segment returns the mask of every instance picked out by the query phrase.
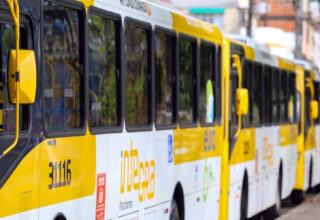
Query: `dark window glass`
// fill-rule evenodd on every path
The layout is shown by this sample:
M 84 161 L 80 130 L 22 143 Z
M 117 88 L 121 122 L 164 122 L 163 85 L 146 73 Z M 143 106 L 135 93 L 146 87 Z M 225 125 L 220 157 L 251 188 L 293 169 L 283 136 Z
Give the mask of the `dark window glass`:
M 194 93 L 196 92 L 195 87 L 195 42 L 190 41 L 185 39 L 180 39 L 179 42 L 179 122 L 182 124 L 189 124 L 195 122 L 195 115 L 194 106 L 195 102 L 194 101 L 195 97 Z
M 272 120 L 272 82 L 271 67 L 269 66 L 265 66 L 264 69 L 264 104 L 263 102 L 264 108 L 264 123 L 267 124 L 271 124 Z
M 273 69 L 272 78 L 272 121 L 275 123 L 279 122 L 280 116 L 280 110 L 279 112 L 280 104 L 279 88 L 280 76 L 279 69 L 275 68 Z
M 89 69 L 89 123 L 91 127 L 103 127 L 119 125 L 121 121 L 119 113 L 120 111 L 120 97 L 119 92 L 120 80 L 116 77 L 120 75 L 117 66 L 117 58 L 116 54 L 117 44 L 116 38 L 117 34 L 116 31 L 117 23 L 112 20 L 104 19 L 99 16 L 93 14 L 89 14 L 88 23 L 88 41 Z
M 262 79 L 261 81 L 262 75 L 262 68 L 261 64 L 256 63 L 254 64 L 253 81 L 253 99 L 254 97 L 253 106 L 253 121 L 255 125 L 260 125 L 262 121 L 262 108 L 261 110 L 262 102 Z
M 215 81 L 216 83 L 215 76 L 215 50 L 214 46 L 210 46 L 206 44 L 201 44 L 200 51 L 200 123 L 213 123 L 215 119 L 215 108 L 216 88 Z
M 288 111 L 289 121 L 292 123 L 296 121 L 296 86 L 295 88 L 296 82 L 296 76 L 295 74 L 291 72 L 289 75 L 289 85 L 288 83 L 289 88 L 288 107 Z
M 11 49 L 15 49 L 15 37 L 14 26 L 6 24 L 0 24 L 0 134 L 2 133 L 6 134 L 15 131 L 15 105 L 11 104 L 9 100 L 8 84 L 5 80 L 7 76 L 9 53 Z M 28 105 L 20 105 L 20 117 L 19 121 L 20 125 L 20 130 L 26 130 L 28 126 Z M 27 46 L 27 42 L 26 31 L 24 28 L 20 28 L 20 47 L 26 50 Z
M 311 76 L 310 72 L 305 71 L 305 137 L 307 137 L 308 131 L 311 126 L 311 121 L 309 113 L 309 106 L 312 99 L 311 94 L 310 87 L 308 86 L 307 85 L 311 82 L 309 81 Z
M 250 126 L 252 122 L 253 102 L 252 89 L 252 62 L 248 60 L 245 60 L 243 67 L 242 78 L 242 87 L 247 89 L 248 91 L 249 99 L 248 114 L 242 116 L 242 123 L 243 127 L 250 127 Z
M 239 87 L 238 82 L 239 78 L 238 77 L 238 72 L 236 68 L 235 67 L 231 67 L 230 78 L 230 118 L 229 116 L 230 124 L 230 138 L 234 137 L 238 128 L 238 116 L 236 113 L 236 91 L 238 88 Z
M 281 100 L 280 107 L 280 118 L 281 122 L 287 122 L 288 118 L 288 98 L 288 81 L 287 72 L 283 70 L 281 71 L 281 75 L 280 82 L 281 80 L 280 93 L 280 102 Z
M 150 79 L 149 67 L 148 62 L 149 56 L 148 52 L 149 36 L 148 30 L 139 27 L 131 23 L 125 23 L 125 40 L 126 62 L 126 122 L 127 126 L 142 126 L 150 124 L 150 97 L 148 94 L 150 90 L 149 82 L 148 78 Z
M 81 48 L 80 29 L 80 24 L 81 14 L 77 10 L 71 9 L 55 3 L 44 1 L 44 32 L 45 34 L 43 38 L 44 42 L 44 73 L 43 77 L 44 85 L 44 120 L 46 129 L 54 131 L 59 130 L 63 130 L 73 128 L 79 128 L 83 126 L 84 111 L 83 102 L 84 91 L 83 82 L 83 63 L 80 59 Z
M 218 124 L 220 124 L 221 120 L 221 116 L 222 106 L 221 102 L 222 98 L 221 88 L 222 80 L 221 78 L 222 74 L 222 60 L 221 47 L 219 44 L 217 47 L 217 63 L 216 68 L 217 70 L 216 75 L 216 79 L 215 83 L 216 87 L 215 104 L 215 118 Z
M 174 123 L 173 111 L 174 107 L 173 102 L 173 85 L 174 63 L 174 37 L 167 35 L 163 33 L 157 32 L 155 36 L 155 113 L 156 121 L 155 119 L 157 125 L 168 125 Z

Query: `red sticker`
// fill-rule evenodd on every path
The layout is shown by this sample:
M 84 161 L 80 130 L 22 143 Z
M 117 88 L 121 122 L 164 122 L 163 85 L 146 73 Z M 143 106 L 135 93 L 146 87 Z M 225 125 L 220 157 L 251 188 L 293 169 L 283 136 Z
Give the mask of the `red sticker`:
M 98 174 L 97 179 L 97 187 L 96 204 L 96 220 L 104 220 L 105 212 L 105 208 L 106 186 L 106 174 L 104 173 L 100 174 Z

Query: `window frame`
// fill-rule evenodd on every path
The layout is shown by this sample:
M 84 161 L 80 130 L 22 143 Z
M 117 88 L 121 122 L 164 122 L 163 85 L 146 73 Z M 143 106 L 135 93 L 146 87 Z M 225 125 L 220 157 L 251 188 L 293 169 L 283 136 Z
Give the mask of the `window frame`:
M 199 47 L 198 42 L 196 37 L 183 33 L 179 33 L 178 38 L 177 44 L 178 48 L 177 59 L 177 86 L 178 90 L 177 103 L 178 108 L 177 109 L 177 117 L 178 123 L 180 128 L 194 128 L 198 127 L 199 109 L 198 99 L 199 95 Z M 180 61 L 180 56 L 179 51 L 180 53 L 179 43 L 181 39 L 189 41 L 192 45 L 192 53 L 193 71 L 192 80 L 195 80 L 196 82 L 192 82 L 193 90 L 193 101 L 192 105 L 193 113 L 192 111 L 193 117 L 193 122 L 189 123 L 185 123 L 181 124 L 180 122 L 179 115 L 180 105 L 179 101 L 180 87 L 180 67 L 179 69 Z
M 125 122 L 125 127 L 127 132 L 151 131 L 152 131 L 152 128 L 154 120 L 154 93 L 153 95 L 154 87 L 154 60 L 153 56 L 154 51 L 153 44 L 153 31 L 152 26 L 150 23 L 139 20 L 125 16 L 123 23 L 123 35 L 122 33 L 123 39 L 122 45 L 123 51 L 122 55 L 123 63 L 123 90 L 122 88 L 123 94 L 123 118 Z M 125 51 L 125 27 L 128 23 L 136 26 L 145 30 L 147 34 L 147 54 L 148 64 L 147 68 L 150 75 L 150 79 L 147 78 L 148 87 L 147 89 L 149 93 L 148 96 L 148 104 L 147 108 L 148 112 L 148 123 L 145 125 L 140 125 L 128 126 L 126 122 L 126 109 L 127 105 L 126 100 L 127 89 L 126 82 L 127 75 L 126 68 L 126 60 L 127 54 Z
M 198 74 L 198 83 L 197 81 L 198 91 L 197 101 L 198 107 L 198 117 L 200 124 L 201 127 L 213 127 L 217 125 L 218 118 L 215 110 L 218 105 L 218 101 L 215 96 L 219 96 L 218 95 L 215 87 L 214 104 L 214 111 L 215 113 L 213 122 L 209 123 L 205 122 L 201 122 L 200 113 L 201 109 L 200 108 L 200 96 L 201 84 L 200 86 L 201 80 L 201 75 L 200 77 L 201 71 L 201 46 L 203 45 L 209 47 L 213 53 L 211 54 L 214 56 L 213 59 L 213 73 L 210 73 L 214 75 L 215 85 L 217 81 L 218 70 L 217 63 L 218 59 L 217 56 L 218 56 L 216 44 L 213 42 L 202 39 L 200 39 L 200 42 L 198 46 L 198 52 L 199 56 L 198 57 L 198 62 L 199 68 L 197 76 Z
M 88 122 L 90 134 L 94 134 L 118 133 L 123 131 L 124 121 L 123 95 L 124 81 L 124 75 L 123 71 L 125 67 L 123 64 L 124 60 L 120 57 L 123 57 L 123 30 L 121 18 L 121 15 L 92 6 L 88 8 L 87 16 L 88 18 L 90 13 L 100 17 L 105 20 L 109 20 L 115 22 L 115 41 L 116 45 L 115 54 L 116 67 L 119 74 L 117 81 L 117 85 L 116 92 L 119 98 L 117 102 L 117 116 L 119 120 L 119 125 L 110 126 L 104 127 L 91 127 Z M 87 65 L 87 75 L 86 79 L 87 93 L 86 95 L 89 97 L 89 65 Z M 87 42 L 86 52 L 87 56 L 86 61 L 87 63 L 89 58 L 89 53 L 88 49 L 90 44 Z M 87 25 L 86 40 L 89 43 L 88 37 L 88 27 Z M 89 98 L 88 99 L 88 121 L 89 119 Z
M 42 108 L 42 121 L 44 133 L 46 137 L 51 138 L 65 137 L 85 135 L 86 133 L 88 121 L 88 71 L 87 36 L 87 19 L 86 10 L 84 4 L 80 2 L 76 2 L 66 1 L 61 2 L 56 0 L 44 0 L 70 9 L 77 10 L 80 15 L 79 18 L 79 44 L 82 45 L 79 53 L 79 62 L 83 64 L 82 72 L 82 76 L 78 77 L 83 81 L 83 100 L 81 100 L 83 104 L 83 122 L 80 128 L 59 129 L 59 131 L 48 129 L 45 123 L 44 116 L 45 118 L 45 108 L 43 103 Z M 41 44 L 41 48 L 40 50 L 42 55 L 44 54 L 44 21 L 43 23 L 44 15 L 44 1 L 41 5 L 41 16 L 42 20 L 40 30 L 41 35 L 40 40 Z M 42 103 L 46 102 L 45 101 L 44 90 L 45 90 L 44 83 L 42 82 L 41 90 L 42 96 Z M 43 74 L 45 67 L 44 56 L 41 57 L 41 68 Z M 81 75 L 81 69 L 80 72 Z
M 178 62 L 177 58 L 178 50 L 178 41 L 176 31 L 169 29 L 157 25 L 154 27 L 153 36 L 153 40 L 152 45 L 153 43 L 152 57 L 153 55 L 152 74 L 153 72 L 152 81 L 153 99 L 152 110 L 154 117 L 154 121 L 155 129 L 158 130 L 162 130 L 173 129 L 177 128 L 178 120 L 178 79 L 178 74 L 177 76 L 178 70 Z M 173 123 L 167 125 L 161 124 L 156 124 L 156 115 L 155 90 L 156 88 L 155 83 L 156 79 L 155 64 L 155 48 L 156 40 L 155 35 L 159 33 L 164 34 L 172 38 L 173 40 L 173 48 L 172 55 L 173 61 L 172 66 L 173 64 L 172 83 L 172 118 Z
M 20 15 L 20 27 L 24 28 L 26 31 L 27 37 L 26 41 L 27 47 L 28 49 L 33 50 L 35 45 L 34 40 L 33 21 L 25 14 L 21 12 Z M 28 139 L 30 137 L 33 125 L 33 104 L 26 104 L 25 107 L 27 110 L 26 114 L 28 118 L 27 118 L 25 123 L 27 124 L 25 129 L 23 130 L 19 129 L 19 141 Z M 0 8 L 0 12 L 1 16 L 0 20 L 0 24 L 6 25 L 10 25 L 14 26 L 14 24 L 11 15 L 8 10 L 6 10 L 2 8 Z M 12 132 L 0 132 L 0 142 L 4 142 L 4 146 L 8 147 L 13 140 L 15 136 L 15 130 Z M 8 75 L 7 77 L 8 72 L 4 70 L 5 77 L 8 85 Z M 37 75 L 38 77 L 39 69 L 39 63 L 36 62 L 37 70 Z M 9 103 L 12 104 L 10 100 L 9 98 Z M 15 114 L 15 111 L 13 111 L 13 114 Z M 20 38 L 22 37 L 20 33 Z M 21 115 L 21 110 L 20 113 Z

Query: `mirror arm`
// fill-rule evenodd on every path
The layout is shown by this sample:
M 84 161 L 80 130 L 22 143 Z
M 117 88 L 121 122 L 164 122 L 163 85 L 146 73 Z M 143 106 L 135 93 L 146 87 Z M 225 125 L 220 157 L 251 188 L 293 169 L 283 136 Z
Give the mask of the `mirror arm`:
M 13 143 L 0 154 L 0 159 L 1 159 L 8 153 L 17 145 L 19 137 L 19 131 L 20 105 L 20 100 L 19 102 L 20 96 L 20 70 L 19 55 L 20 27 L 19 6 L 19 5 L 17 0 L 6 0 L 7 3 L 15 26 L 16 44 L 16 76 L 16 103 L 15 108 L 16 106 L 15 113 L 15 137 Z

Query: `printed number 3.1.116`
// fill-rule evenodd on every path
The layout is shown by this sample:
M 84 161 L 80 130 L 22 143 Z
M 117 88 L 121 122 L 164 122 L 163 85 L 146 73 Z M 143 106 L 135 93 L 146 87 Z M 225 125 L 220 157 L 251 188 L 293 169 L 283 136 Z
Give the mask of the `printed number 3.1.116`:
M 49 189 L 61 187 L 68 185 L 70 185 L 71 181 L 71 169 L 70 167 L 71 161 L 70 159 L 68 160 L 61 161 L 55 162 L 49 162 L 49 168 L 51 168 L 51 172 L 49 173 L 49 177 L 51 180 L 51 184 L 49 184 Z

